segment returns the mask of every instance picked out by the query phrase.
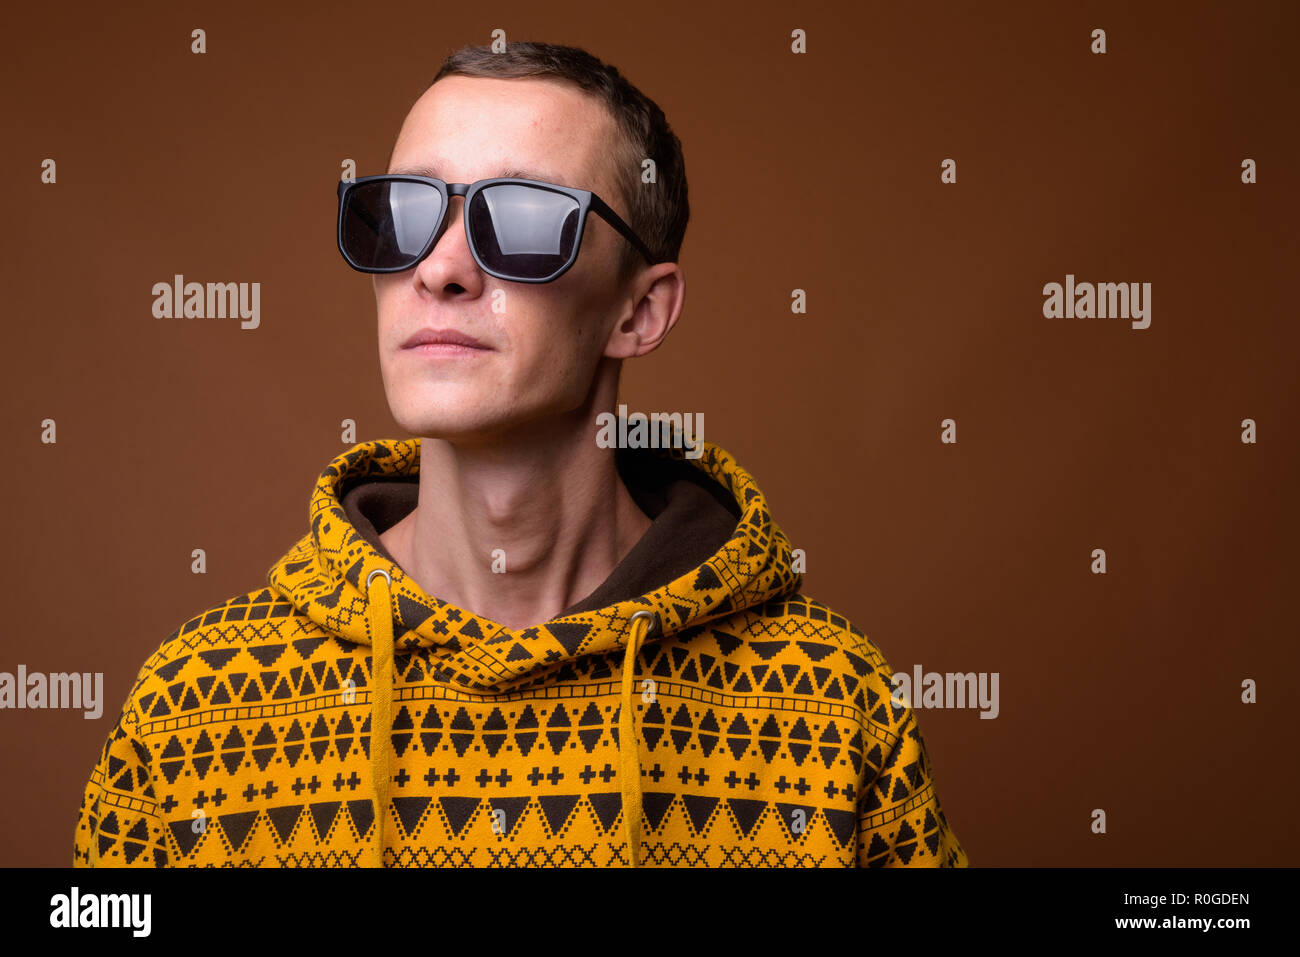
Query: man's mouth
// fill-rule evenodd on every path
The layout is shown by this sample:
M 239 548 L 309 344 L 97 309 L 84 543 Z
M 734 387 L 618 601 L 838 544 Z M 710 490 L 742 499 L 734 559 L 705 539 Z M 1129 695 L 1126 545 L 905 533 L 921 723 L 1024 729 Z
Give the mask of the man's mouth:
M 490 347 L 473 337 L 454 329 L 439 329 L 427 328 L 417 332 L 403 343 L 402 349 L 413 349 L 430 354 L 466 354 L 477 351 L 490 351 Z

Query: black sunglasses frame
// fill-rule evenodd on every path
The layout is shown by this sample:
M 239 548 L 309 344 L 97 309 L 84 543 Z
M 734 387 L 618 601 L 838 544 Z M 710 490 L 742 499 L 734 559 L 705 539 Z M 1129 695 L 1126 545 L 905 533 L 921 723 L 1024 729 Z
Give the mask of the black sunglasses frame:
M 483 271 L 501 280 L 517 282 L 542 283 L 554 281 L 574 266 L 581 247 L 588 211 L 595 211 L 632 244 L 651 265 L 656 264 L 652 254 L 631 228 L 596 194 L 587 190 L 522 178 L 492 178 L 480 180 L 471 184 L 446 182 L 436 178 L 407 174 L 383 174 L 340 181 L 338 185 L 338 209 L 337 242 L 340 253 L 351 268 L 364 273 L 397 273 L 412 269 L 427 257 L 443 234 L 449 222 L 450 196 L 463 196 L 462 216 L 480 190 L 498 184 L 518 184 L 565 194 L 578 203 L 579 218 L 572 251 L 567 261 L 550 275 L 539 278 L 513 276 L 488 267 L 479 253 L 471 230 L 467 228 L 467 240 L 474 259 Z M 442 196 L 442 212 L 441 219 L 426 245 L 411 264 L 398 267 L 364 267 L 357 264 L 347 252 L 344 242 L 344 213 L 348 206 L 346 201 L 351 190 L 358 186 L 379 181 L 422 183 L 436 188 Z

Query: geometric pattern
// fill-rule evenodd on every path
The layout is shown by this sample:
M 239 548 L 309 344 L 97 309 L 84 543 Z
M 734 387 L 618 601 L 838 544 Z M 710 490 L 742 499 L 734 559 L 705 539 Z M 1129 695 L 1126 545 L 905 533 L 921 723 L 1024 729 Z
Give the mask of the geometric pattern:
M 800 591 L 789 544 L 751 476 L 726 451 L 706 441 L 699 459 L 685 459 L 681 449 L 643 450 L 693 463 L 733 496 L 742 514 L 731 537 L 702 565 L 645 595 L 514 630 L 429 595 L 354 529 L 340 501 L 347 487 L 370 476 L 418 476 L 420 439 L 360 443 L 329 463 L 310 498 L 309 533 L 268 570 L 267 586 L 232 598 L 185 622 L 145 662 L 86 785 L 74 837 L 76 866 L 368 866 L 376 827 L 376 789 L 371 777 L 372 618 L 391 614 L 394 651 L 383 863 L 406 867 L 627 866 L 633 862 L 623 822 L 619 738 L 623 660 L 634 612 L 650 610 L 658 623 L 636 654 L 632 707 L 641 800 L 639 866 L 803 867 L 966 866 L 968 858 L 943 814 L 915 712 L 891 701 L 890 669 L 876 646 L 851 622 Z M 376 568 L 391 576 L 391 608 L 370 608 L 365 583 Z

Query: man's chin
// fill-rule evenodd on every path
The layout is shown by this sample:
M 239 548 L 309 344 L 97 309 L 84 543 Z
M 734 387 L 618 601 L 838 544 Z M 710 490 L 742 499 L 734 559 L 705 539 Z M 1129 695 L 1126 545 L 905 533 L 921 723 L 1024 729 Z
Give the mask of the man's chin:
M 422 402 L 418 408 L 399 410 L 394 410 L 394 418 L 401 427 L 412 435 L 464 444 L 478 443 L 493 439 L 509 428 L 510 422 L 486 413 L 482 407 L 457 411 L 457 407 L 437 401 Z
M 408 420 L 399 420 L 399 424 L 408 432 L 415 436 L 443 440 L 455 443 L 479 441 L 493 434 L 494 430 L 484 423 L 480 424 L 447 421 L 443 416 L 432 419 L 419 417 Z

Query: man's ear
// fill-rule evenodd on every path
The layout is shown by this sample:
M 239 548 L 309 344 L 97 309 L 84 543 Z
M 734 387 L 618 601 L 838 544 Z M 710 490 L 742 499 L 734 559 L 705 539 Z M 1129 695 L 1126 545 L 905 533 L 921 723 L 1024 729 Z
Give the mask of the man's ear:
M 659 347 L 678 320 L 684 304 L 685 290 L 684 272 L 678 263 L 658 263 L 639 273 L 631 282 L 631 293 L 623 302 L 623 312 L 611 332 L 604 355 L 621 359 L 644 355 Z

